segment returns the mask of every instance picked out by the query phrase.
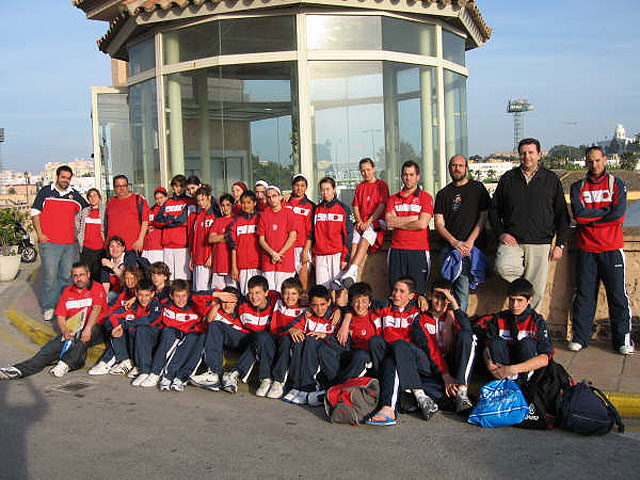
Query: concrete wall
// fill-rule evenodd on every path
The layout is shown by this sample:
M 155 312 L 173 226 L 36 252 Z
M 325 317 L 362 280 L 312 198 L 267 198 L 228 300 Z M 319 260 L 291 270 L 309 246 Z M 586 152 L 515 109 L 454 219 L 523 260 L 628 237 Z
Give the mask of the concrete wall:
M 575 248 L 570 244 L 561 260 L 550 265 L 547 286 L 540 311 L 548 321 L 552 337 L 557 340 L 567 338 L 571 331 L 570 314 L 575 282 Z M 636 344 L 640 344 L 640 320 L 638 316 L 640 312 L 640 227 L 628 227 L 624 229 L 626 264 L 626 286 L 633 314 L 633 336 Z M 470 295 L 468 315 L 482 315 L 506 308 L 506 282 L 495 275 Z M 387 295 L 389 291 L 386 262 L 389 240 L 387 238 L 382 249 L 367 258 L 361 277 L 373 285 L 375 297 L 381 297 Z M 604 288 L 601 286 L 598 298 L 598 305 L 595 317 L 593 339 L 607 340 L 609 336 L 608 312 Z M 431 279 L 439 273 L 438 255 L 442 242 L 434 231 L 430 231 L 432 267 Z M 495 244 L 490 241 L 486 253 L 492 263 L 495 257 Z

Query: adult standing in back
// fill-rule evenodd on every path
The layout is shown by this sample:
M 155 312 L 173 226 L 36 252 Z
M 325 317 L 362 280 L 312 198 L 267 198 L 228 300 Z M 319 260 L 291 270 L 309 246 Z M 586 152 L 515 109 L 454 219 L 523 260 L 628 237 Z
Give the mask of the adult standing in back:
M 500 179 L 494 195 L 489 214 L 492 228 L 499 241 L 496 256 L 496 271 L 506 281 L 511 282 L 518 278 L 524 278 L 533 284 L 534 294 L 530 307 L 537 310 L 545 290 L 549 261 L 556 261 L 562 257 L 569 227 L 569 215 L 561 184 L 557 175 L 539 164 L 541 153 L 539 140 L 528 138 L 520 141 L 518 147 L 520 165 L 505 173 Z M 550 248 L 555 235 L 555 246 Z
M 36 197 L 31 210 L 32 221 L 38 238 L 41 257 L 43 282 L 42 307 L 44 319 L 49 322 L 53 319 L 54 311 L 63 288 L 71 283 L 70 274 L 72 264 L 77 260 L 78 254 L 75 231 L 75 215 L 88 204 L 78 191 L 70 186 L 73 173 L 70 167 L 63 165 L 56 170 L 56 180 L 50 185 L 41 188 Z
M 145 198 L 138 194 L 130 192 L 128 178 L 124 175 L 118 175 L 113 178 L 113 184 L 116 196 L 110 199 L 107 203 L 105 215 L 105 226 L 106 238 L 109 239 L 115 236 L 123 239 L 125 243 L 125 251 L 133 250 L 139 253 L 143 250 L 145 236 L 148 230 L 150 209 Z

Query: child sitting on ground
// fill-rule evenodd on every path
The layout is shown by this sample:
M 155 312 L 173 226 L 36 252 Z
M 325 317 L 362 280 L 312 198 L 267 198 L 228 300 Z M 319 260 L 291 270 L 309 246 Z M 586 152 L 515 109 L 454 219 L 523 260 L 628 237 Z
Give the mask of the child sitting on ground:
M 171 274 L 169 267 L 163 262 L 154 262 L 151 266 L 149 271 L 152 284 L 154 288 L 154 297 L 160 301 L 163 304 L 169 299 L 170 289 L 169 281 Z

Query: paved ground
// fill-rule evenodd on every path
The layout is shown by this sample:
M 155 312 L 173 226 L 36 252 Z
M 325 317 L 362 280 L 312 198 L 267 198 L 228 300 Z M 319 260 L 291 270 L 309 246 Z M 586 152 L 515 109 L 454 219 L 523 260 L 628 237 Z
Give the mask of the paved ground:
M 571 476 L 582 477 L 633 478 L 640 469 L 640 420 L 628 420 L 629 433 L 596 438 L 585 438 L 562 431 L 541 432 L 516 429 L 482 430 L 451 414 L 439 414 L 428 423 L 409 415 L 402 415 L 398 426 L 386 428 L 337 426 L 324 421 L 322 410 L 291 406 L 281 401 L 258 399 L 246 390 L 236 395 L 208 392 L 190 387 L 182 394 L 132 388 L 124 377 L 91 378 L 82 370 L 57 380 L 44 373 L 20 381 L 0 383 L 0 478 L 148 478 L 348 477 L 531 478 Z M 37 349 L 1 315 L 0 320 L 0 364 L 6 365 L 23 358 Z M 0 292 L 0 305 L 7 307 L 16 297 L 10 288 Z

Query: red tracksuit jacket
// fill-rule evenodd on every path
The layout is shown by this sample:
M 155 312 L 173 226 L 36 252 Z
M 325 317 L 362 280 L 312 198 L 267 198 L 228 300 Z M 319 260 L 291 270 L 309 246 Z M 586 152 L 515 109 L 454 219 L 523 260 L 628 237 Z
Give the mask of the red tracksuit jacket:
M 353 230 L 350 208 L 336 198 L 329 202 L 324 201 L 317 206 L 314 212 L 312 237 L 313 245 L 313 253 L 316 255 L 332 255 L 337 253 L 341 253 L 341 261 L 347 262 L 349 259 Z
M 189 201 L 185 194 L 178 197 L 173 196 L 168 199 L 156 214 L 154 222 L 162 226 L 162 244 L 163 248 L 171 248 L 178 249 L 188 247 Z

